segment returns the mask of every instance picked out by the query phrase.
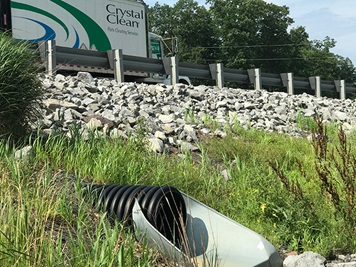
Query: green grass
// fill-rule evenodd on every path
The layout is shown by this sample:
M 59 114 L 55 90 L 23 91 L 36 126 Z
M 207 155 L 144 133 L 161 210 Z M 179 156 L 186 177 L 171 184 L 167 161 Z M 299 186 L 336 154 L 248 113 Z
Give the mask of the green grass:
M 36 108 L 40 103 L 40 99 L 43 93 L 41 82 L 37 75 L 39 68 L 36 57 L 30 52 L 28 44 L 15 41 L 8 33 L 0 32 L 0 138 L 7 138 L 11 137 L 15 140 L 19 139 L 30 129 L 29 124 L 36 116 Z
M 64 171 L 52 167 L 50 162 L 45 163 L 37 158 L 31 160 L 31 166 L 15 161 L 12 156 L 13 152 L 9 147 L 1 143 L 0 148 L 0 154 L 2 159 L 0 163 L 0 226 L 0 266 L 7 266 L 152 266 L 158 257 L 157 253 L 149 250 L 146 244 L 136 242 L 132 234 L 123 229 L 119 223 L 108 219 L 106 215 L 97 211 L 88 203 L 81 193 L 79 177 L 71 177 Z M 39 153 L 39 147 L 36 148 Z
M 272 133 L 240 129 L 223 138 L 212 138 L 199 144 L 202 152 L 198 154 L 188 154 L 183 158 L 167 154 L 157 155 L 146 150 L 142 139 L 114 140 L 107 138 L 92 138 L 87 141 L 77 138 L 71 139 L 61 136 L 51 136 L 45 140 L 38 138 L 32 144 L 35 150 L 35 157 L 22 164 L 13 160 L 13 150 L 4 142 L 0 143 L 0 226 L 0 265 L 8 266 L 156 266 L 160 256 L 145 245 L 139 245 L 132 234 L 115 222 L 93 208 L 84 200 L 80 190 L 80 182 L 156 185 L 171 185 L 264 236 L 277 247 L 283 245 L 292 250 L 305 251 L 310 250 L 329 256 L 341 252 L 355 252 L 356 244 L 348 231 L 351 222 L 343 219 L 342 210 L 337 209 L 321 184 L 315 169 L 316 156 L 311 142 L 305 139 Z M 329 151 L 338 146 L 335 126 L 331 126 L 329 144 Z M 271 161 L 284 174 L 290 185 L 286 187 L 271 166 Z M 227 169 L 231 177 L 231 181 L 225 181 L 221 174 L 222 169 Z M 302 197 L 291 187 L 297 180 L 302 190 Z M 351 134 L 348 141 L 352 143 L 356 138 Z M 341 199 L 346 197 L 339 192 Z M 342 189 L 342 182 L 337 185 Z

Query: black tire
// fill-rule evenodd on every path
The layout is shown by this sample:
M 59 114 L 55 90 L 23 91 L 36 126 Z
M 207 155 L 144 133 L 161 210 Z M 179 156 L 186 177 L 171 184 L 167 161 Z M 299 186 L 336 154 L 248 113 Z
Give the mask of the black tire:
M 186 85 L 190 85 L 189 84 L 186 80 L 182 79 L 181 80 L 180 78 L 179 83 Z

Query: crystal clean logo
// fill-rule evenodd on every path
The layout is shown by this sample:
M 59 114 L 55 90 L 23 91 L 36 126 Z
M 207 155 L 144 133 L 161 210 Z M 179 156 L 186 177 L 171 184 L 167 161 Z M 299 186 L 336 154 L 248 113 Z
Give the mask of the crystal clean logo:
M 109 4 L 105 6 L 108 13 L 107 18 L 106 16 L 107 20 L 110 24 L 114 24 L 135 28 L 139 28 L 140 21 L 144 21 L 144 12 L 143 10 L 139 11 L 139 12 L 132 9 L 124 9 L 116 7 L 114 4 Z
M 100 51 L 106 51 L 111 49 L 110 41 L 101 27 L 93 20 L 87 15 L 73 6 L 63 1 L 59 0 L 49 0 L 60 7 L 63 12 L 64 10 L 72 15 L 84 29 L 88 37 L 89 41 L 89 47 L 94 47 Z M 58 24 L 63 28 L 66 34 L 66 41 L 69 37 L 69 30 L 66 24 L 57 17 L 47 11 L 40 8 L 25 4 L 13 1 L 11 1 L 11 7 L 15 9 L 24 10 L 32 12 L 37 13 L 44 16 Z M 45 33 L 44 35 L 38 38 L 29 40 L 35 42 L 46 40 L 55 39 L 56 35 L 55 31 L 47 24 L 43 22 L 36 20 L 32 18 L 21 17 L 22 19 L 26 19 L 33 22 L 37 24 L 43 28 Z M 72 47 L 75 48 L 79 48 L 81 41 L 77 30 L 74 27 L 75 37 L 75 42 Z
M 29 11 L 43 15 L 51 19 L 59 24 L 63 28 L 66 33 L 66 39 L 68 39 L 69 33 L 69 31 L 66 25 L 60 20 L 56 17 L 50 13 L 48 12 L 33 6 L 25 4 L 12 1 L 11 2 L 11 7 L 16 9 L 20 9 Z M 37 20 L 32 19 L 24 17 L 20 17 L 34 22 L 38 24 L 44 28 L 45 32 L 45 33 L 42 37 L 35 39 L 27 40 L 30 41 L 39 41 L 55 39 L 55 33 L 53 29 L 47 25 Z

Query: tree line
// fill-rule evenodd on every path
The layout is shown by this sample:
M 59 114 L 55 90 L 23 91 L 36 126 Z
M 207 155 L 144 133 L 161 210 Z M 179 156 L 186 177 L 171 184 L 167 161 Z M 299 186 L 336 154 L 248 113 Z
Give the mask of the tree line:
M 239 69 L 260 68 L 264 72 L 274 73 L 293 72 L 295 76 L 307 77 L 318 76 L 326 80 L 344 79 L 348 82 L 356 82 L 356 70 L 351 60 L 330 51 L 336 45 L 336 41 L 328 36 L 321 40 L 311 40 L 304 26 L 290 27 L 295 22 L 291 19 L 288 6 L 280 6 L 260 0 L 207 0 L 205 7 L 194 0 L 178 0 L 174 6 L 157 3 L 148 10 L 150 26 L 149 30 L 166 38 L 177 37 L 179 41 L 179 61 L 202 64 L 217 63 L 223 63 L 226 67 Z

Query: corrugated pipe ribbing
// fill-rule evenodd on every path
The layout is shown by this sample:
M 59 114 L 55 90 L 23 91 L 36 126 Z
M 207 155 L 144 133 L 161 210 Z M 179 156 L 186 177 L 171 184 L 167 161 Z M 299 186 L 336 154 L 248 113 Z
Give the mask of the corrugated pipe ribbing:
M 84 188 L 94 196 L 95 206 L 103 209 L 112 216 L 123 222 L 125 226 L 133 227 L 132 215 L 132 211 L 136 198 L 143 212 L 148 221 L 163 235 L 169 240 L 177 246 L 181 244 L 186 222 L 187 216 L 186 206 L 182 195 L 176 188 L 168 186 L 153 186 L 131 185 L 120 185 L 112 184 L 108 185 L 90 184 L 84 184 Z

